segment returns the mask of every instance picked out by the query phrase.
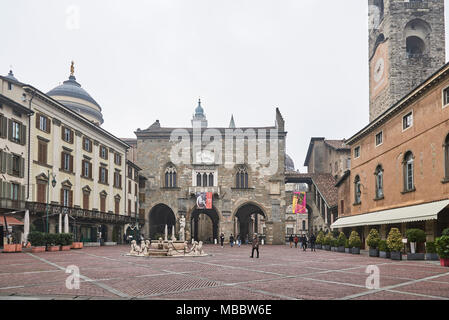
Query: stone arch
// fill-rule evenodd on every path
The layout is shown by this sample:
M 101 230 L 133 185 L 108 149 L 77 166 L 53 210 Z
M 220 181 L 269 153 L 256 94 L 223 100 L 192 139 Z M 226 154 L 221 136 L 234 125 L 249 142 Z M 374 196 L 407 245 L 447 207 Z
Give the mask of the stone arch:
M 238 234 L 241 236 L 241 240 L 250 242 L 254 234 L 258 234 L 263 233 L 263 227 L 262 223 L 266 223 L 268 220 L 268 216 L 264 207 L 260 204 L 253 201 L 243 201 L 236 208 L 233 213 L 231 221 L 233 221 L 234 225 L 234 234 Z M 258 217 L 262 215 L 262 219 Z
M 223 221 L 223 217 L 220 211 L 214 206 L 212 206 L 212 209 L 197 209 L 196 204 L 187 212 L 186 217 L 186 224 L 188 227 L 186 231 L 189 231 L 190 237 L 185 239 L 189 240 L 193 238 L 197 241 L 202 241 L 206 243 L 213 243 L 215 238 L 218 240 L 220 232 L 221 224 Z
M 171 235 L 171 230 L 172 226 L 176 226 L 176 222 L 177 220 L 176 215 L 172 209 L 167 205 L 163 203 L 159 203 L 153 206 L 152 206 L 148 214 L 149 230 L 149 236 L 151 239 L 155 239 L 165 233 L 165 227 L 167 224 L 169 235 Z
M 423 55 L 428 53 L 430 46 L 430 37 L 432 30 L 429 24 L 425 21 L 417 18 L 412 20 L 407 23 L 404 29 L 404 36 L 406 44 L 406 50 L 408 57 L 414 57 Z

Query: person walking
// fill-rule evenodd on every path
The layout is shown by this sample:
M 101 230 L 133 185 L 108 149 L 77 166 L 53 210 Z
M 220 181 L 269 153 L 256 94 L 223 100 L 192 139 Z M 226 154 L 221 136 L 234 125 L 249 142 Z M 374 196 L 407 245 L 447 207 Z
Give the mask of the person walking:
M 299 237 L 298 239 L 297 234 L 294 239 L 295 247 L 296 249 L 299 241 Z
M 312 234 L 310 238 L 311 251 L 314 252 L 316 252 L 315 246 L 316 238 L 314 234 L 312 232 Z
M 307 251 L 307 242 L 308 240 L 306 235 L 304 235 L 303 238 L 303 251 Z
M 241 244 L 241 238 L 239 233 L 237 236 L 237 244 L 240 248 Z
M 223 233 L 221 233 L 220 238 L 221 247 L 224 248 L 224 238 L 225 238 Z
M 230 242 L 231 248 L 234 246 L 234 239 L 235 241 L 233 234 L 231 234 L 230 238 Z
M 290 249 L 291 248 L 293 247 L 293 243 L 294 239 L 293 240 L 293 235 L 291 234 L 289 238 Z
M 250 258 L 254 258 L 254 251 L 257 251 L 257 258 L 259 258 L 259 241 L 257 235 L 254 235 L 254 238 L 252 244 L 252 256 L 251 254 Z

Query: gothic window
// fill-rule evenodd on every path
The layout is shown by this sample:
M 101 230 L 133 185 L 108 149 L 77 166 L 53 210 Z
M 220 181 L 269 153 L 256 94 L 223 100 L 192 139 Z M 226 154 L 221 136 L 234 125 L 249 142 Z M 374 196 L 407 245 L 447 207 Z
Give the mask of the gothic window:
M 236 188 L 241 189 L 247 189 L 249 188 L 248 183 L 248 174 L 246 168 L 242 167 L 240 167 L 237 172 L 236 175 Z
M 177 186 L 177 174 L 176 170 L 174 166 L 171 165 L 167 167 L 165 171 L 165 187 L 168 188 L 176 188 Z
M 410 151 L 405 154 L 405 155 L 403 163 L 404 169 L 404 192 L 413 191 L 414 189 L 414 158 L 413 153 Z
M 201 173 L 197 173 L 197 181 L 196 186 L 201 186 L 202 182 L 202 177 Z
M 360 204 L 361 202 L 361 184 L 360 177 L 357 175 L 355 178 L 354 184 L 355 190 L 355 204 Z
M 214 175 L 215 174 L 211 173 L 209 175 L 209 185 L 210 187 L 214 186 Z
M 379 165 L 376 169 L 375 173 L 376 187 L 376 199 L 380 199 L 384 197 L 383 184 L 383 169 L 381 165 Z
M 407 24 L 405 28 L 406 48 L 407 57 L 412 58 L 419 57 L 426 53 L 428 45 L 428 40 L 431 30 L 429 24 L 423 20 L 419 19 L 414 19 Z
M 207 173 L 203 173 L 203 187 L 207 187 L 208 183 L 208 175 Z

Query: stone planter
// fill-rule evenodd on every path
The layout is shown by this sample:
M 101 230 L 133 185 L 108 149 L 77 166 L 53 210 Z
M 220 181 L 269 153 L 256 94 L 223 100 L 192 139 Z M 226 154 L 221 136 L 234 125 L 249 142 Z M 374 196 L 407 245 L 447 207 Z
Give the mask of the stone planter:
M 360 254 L 360 248 L 354 248 L 356 247 L 352 248 L 352 254 Z
M 334 252 L 338 251 L 337 250 L 337 247 L 331 247 L 331 251 Z
M 343 246 L 341 246 L 337 248 L 337 252 L 342 253 L 346 252 L 345 251 L 345 247 Z
M 22 252 L 22 244 L 16 244 L 15 247 L 15 252 Z
M 12 253 L 16 252 L 16 245 L 14 244 L 4 244 L 4 247 L 3 252 L 6 253 Z
M 425 260 L 434 261 L 438 261 L 439 259 L 438 254 L 434 253 L 426 253 L 425 256 Z
M 70 251 L 71 247 L 71 245 L 67 245 L 69 246 L 62 246 L 60 247 L 60 251 Z
M 369 256 L 372 257 L 379 257 L 379 250 L 377 249 L 371 249 L 370 247 L 369 252 Z
M 390 255 L 392 260 L 402 260 L 402 254 L 403 253 L 399 252 L 395 251 L 397 252 L 391 252 Z
M 74 249 L 82 249 L 83 247 L 83 243 L 81 242 L 73 242 L 71 248 Z
M 345 248 L 345 253 L 352 254 L 352 250 L 349 248 Z
M 379 257 L 382 258 L 386 258 L 386 259 L 390 258 L 390 252 L 380 251 L 379 252 Z
M 416 253 L 416 242 L 410 242 L 410 245 L 411 253 L 414 254 Z
M 316 244 L 316 249 L 322 250 L 320 249 L 322 249 L 322 245 L 320 244 Z
M 32 253 L 41 253 L 46 251 L 46 247 L 44 246 L 39 246 L 35 247 L 32 247 L 31 250 Z
M 58 246 L 48 246 L 47 249 L 48 252 L 55 252 L 60 250 L 60 247 Z
M 331 251 L 331 249 L 330 245 L 324 245 L 324 250 L 329 251 Z
M 425 258 L 425 254 L 423 253 L 409 253 L 407 256 L 407 260 L 424 260 Z
M 445 267 L 449 267 L 449 258 L 440 258 L 440 262 L 441 266 Z

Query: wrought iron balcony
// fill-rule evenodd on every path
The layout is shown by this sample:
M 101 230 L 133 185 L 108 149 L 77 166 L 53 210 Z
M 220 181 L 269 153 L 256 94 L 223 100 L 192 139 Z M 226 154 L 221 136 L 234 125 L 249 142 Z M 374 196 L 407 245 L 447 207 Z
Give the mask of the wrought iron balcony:
M 216 195 L 220 196 L 220 194 L 221 188 L 217 186 L 211 187 L 199 187 L 191 186 L 193 187 L 189 187 L 189 194 L 191 195 L 195 195 L 198 193 L 203 193 L 211 192 Z
M 76 219 L 95 220 L 96 222 L 113 223 L 120 223 L 124 224 L 131 223 L 135 223 L 136 219 L 135 214 L 134 216 L 114 214 L 97 211 L 87 210 L 79 208 L 67 207 L 62 206 L 53 204 L 48 205 L 49 214 L 67 214 L 71 216 Z M 43 203 L 31 202 L 27 202 L 26 207 L 32 214 L 41 213 L 47 213 L 47 204 Z M 137 219 L 140 224 L 145 224 L 145 219 Z

